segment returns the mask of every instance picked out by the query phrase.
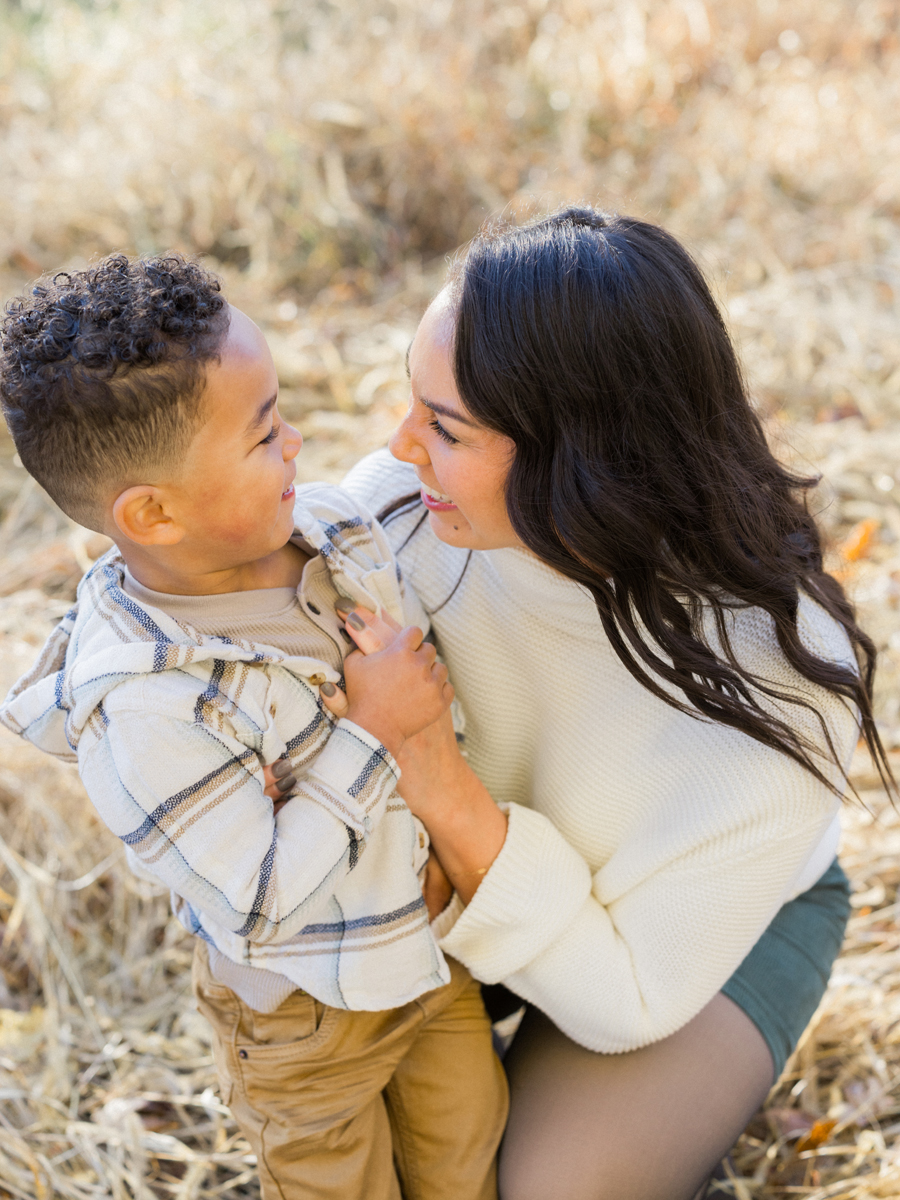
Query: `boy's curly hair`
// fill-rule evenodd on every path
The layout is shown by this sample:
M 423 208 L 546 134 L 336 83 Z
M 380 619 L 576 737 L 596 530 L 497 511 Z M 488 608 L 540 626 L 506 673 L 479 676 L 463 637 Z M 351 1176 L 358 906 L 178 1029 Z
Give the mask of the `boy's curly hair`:
M 170 469 L 181 459 L 201 422 L 205 364 L 216 358 L 228 328 L 228 311 L 216 277 L 178 255 L 133 260 L 116 253 L 85 272 L 61 273 L 37 283 L 29 295 L 10 301 L 0 328 L 0 396 L 6 420 L 24 466 L 72 518 L 94 529 L 102 529 L 107 504 L 127 486 L 153 481 L 153 474 Z

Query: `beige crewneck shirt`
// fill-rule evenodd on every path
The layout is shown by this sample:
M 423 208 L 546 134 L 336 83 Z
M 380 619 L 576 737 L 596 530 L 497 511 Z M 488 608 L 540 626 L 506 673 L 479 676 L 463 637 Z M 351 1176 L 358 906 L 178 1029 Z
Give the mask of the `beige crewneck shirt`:
M 340 598 L 323 559 L 317 554 L 305 564 L 299 588 L 281 587 L 208 595 L 186 595 L 158 592 L 144 586 L 126 568 L 123 583 L 124 590 L 145 605 L 158 608 L 179 622 L 189 625 L 201 633 L 270 646 L 285 654 L 319 658 L 337 670 L 341 670 L 346 640 L 334 610 L 334 603 Z

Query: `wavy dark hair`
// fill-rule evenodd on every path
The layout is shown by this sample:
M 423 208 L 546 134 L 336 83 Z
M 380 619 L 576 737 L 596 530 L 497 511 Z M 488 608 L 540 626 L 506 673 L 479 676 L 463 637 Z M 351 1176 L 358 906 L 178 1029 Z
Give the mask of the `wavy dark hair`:
M 781 716 L 787 703 L 805 709 L 819 722 L 828 758 L 838 762 L 827 723 L 809 701 L 753 674 L 740 664 L 729 639 L 729 611 L 753 605 L 769 614 L 784 658 L 800 675 L 857 708 L 866 742 L 886 787 L 895 785 L 871 712 L 875 651 L 837 581 L 823 570 L 821 538 L 805 497 L 818 480 L 793 474 L 775 460 L 748 396 L 724 322 L 698 266 L 672 236 L 652 224 L 587 208 L 569 208 L 523 226 L 491 228 L 475 238 L 451 270 L 449 286 L 455 306 L 454 370 L 460 396 L 477 421 L 513 440 L 515 452 L 505 489 L 508 514 L 519 537 L 541 560 L 591 591 L 609 643 L 632 676 L 659 699 L 681 711 L 728 725 L 792 758 L 834 791 L 819 748 Z M 818 658 L 801 640 L 797 620 L 801 590 L 818 602 L 846 631 L 859 669 Z M 713 616 L 720 650 L 716 654 L 703 631 L 703 613 Z
M 83 524 L 102 529 L 105 502 L 125 487 L 148 480 L 154 471 L 179 461 L 202 419 L 201 399 L 205 377 L 203 365 L 216 357 L 228 327 L 227 308 L 216 277 L 178 255 L 133 260 L 116 253 L 83 272 L 61 273 L 37 282 L 29 295 L 10 301 L 0 328 L 0 396 L 6 420 L 23 464 L 67 513 Z

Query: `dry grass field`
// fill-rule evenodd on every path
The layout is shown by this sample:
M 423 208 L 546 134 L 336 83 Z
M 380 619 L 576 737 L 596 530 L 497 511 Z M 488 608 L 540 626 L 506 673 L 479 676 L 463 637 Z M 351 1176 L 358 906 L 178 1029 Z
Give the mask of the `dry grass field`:
M 220 270 L 230 297 L 263 324 L 275 352 L 286 410 L 305 432 L 300 477 L 337 479 L 360 454 L 383 443 L 404 402 L 403 354 L 420 312 L 440 282 L 445 257 L 491 213 L 539 210 L 560 200 L 585 199 L 661 222 L 685 240 L 711 276 L 739 341 L 753 392 L 784 455 L 824 474 L 816 497 L 833 558 L 882 654 L 877 708 L 886 742 L 900 753 L 900 222 L 900 7 L 888 0 L 190 0 L 0 0 L 0 301 L 18 292 L 42 271 L 83 265 L 104 252 L 186 250 Z M 97 823 L 75 773 L 4 734 L 0 737 L 0 1200 L 257 1197 L 254 1162 L 217 1094 L 205 1029 L 188 996 L 189 940 L 169 916 L 167 900 L 128 875 L 116 839 Z M 747 1200 L 801 1196 L 814 1200 L 900 1197 L 900 822 L 861 756 L 853 775 L 863 803 L 847 802 L 843 859 L 856 887 L 849 937 L 819 1014 L 768 1102 L 736 1147 L 721 1194 Z M 100 544 L 65 518 L 21 470 L 6 439 L 0 442 L 0 686 L 4 690 L 28 665 Z

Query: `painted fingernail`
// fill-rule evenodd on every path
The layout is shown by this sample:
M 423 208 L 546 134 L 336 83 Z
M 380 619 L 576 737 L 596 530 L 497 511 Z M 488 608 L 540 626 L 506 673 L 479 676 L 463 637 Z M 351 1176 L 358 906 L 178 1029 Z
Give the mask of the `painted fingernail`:
M 289 759 L 284 758 L 278 760 L 272 767 L 272 773 L 276 779 L 281 779 L 292 772 L 292 765 Z
M 334 604 L 334 609 L 339 613 L 346 613 L 352 611 L 355 606 L 352 601 L 350 601 L 344 598 L 339 598 Z
M 329 698 L 335 695 L 337 690 L 333 683 L 326 681 L 324 684 L 320 685 L 320 693 Z
M 277 790 L 282 793 L 286 792 L 295 786 L 297 782 L 296 776 L 291 773 L 288 777 L 279 780 L 276 784 Z
M 363 631 L 366 627 L 365 622 L 354 612 L 350 612 L 346 618 L 346 623 L 357 631 Z

